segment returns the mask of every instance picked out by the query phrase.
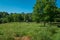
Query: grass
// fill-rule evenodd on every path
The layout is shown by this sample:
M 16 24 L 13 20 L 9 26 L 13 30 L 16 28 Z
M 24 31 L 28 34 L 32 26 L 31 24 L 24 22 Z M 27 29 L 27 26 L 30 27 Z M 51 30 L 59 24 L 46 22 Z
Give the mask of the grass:
M 52 29 L 51 29 L 51 27 L 47 27 L 47 26 L 46 27 L 42 27 L 43 25 L 40 24 L 40 23 L 35 23 L 34 21 L 33 23 L 25 23 L 25 22 L 13 22 L 13 23 L 5 23 L 5 24 L 0 24 L 0 38 L 1 40 L 13 40 L 13 37 L 17 36 L 18 38 L 19 36 L 25 36 L 25 35 L 31 36 L 32 37 L 32 40 L 40 40 L 43 39 L 43 40 L 48 40 L 48 37 L 50 37 L 52 34 L 51 31 L 53 29 L 55 30 L 56 29 L 56 27 L 52 27 Z M 46 38 L 45 38 L 46 35 Z M 49 25 L 48 25 L 49 26 Z M 11 39 L 12 38 L 12 39 Z M 51 39 L 51 38 L 50 39 Z

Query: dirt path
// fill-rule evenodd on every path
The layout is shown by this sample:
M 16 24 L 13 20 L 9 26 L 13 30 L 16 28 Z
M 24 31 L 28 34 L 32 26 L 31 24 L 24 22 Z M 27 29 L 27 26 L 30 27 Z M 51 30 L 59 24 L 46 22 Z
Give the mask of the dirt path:
M 22 36 L 24 37 L 16 37 L 13 39 L 18 40 L 31 40 L 31 37 L 27 36 Z

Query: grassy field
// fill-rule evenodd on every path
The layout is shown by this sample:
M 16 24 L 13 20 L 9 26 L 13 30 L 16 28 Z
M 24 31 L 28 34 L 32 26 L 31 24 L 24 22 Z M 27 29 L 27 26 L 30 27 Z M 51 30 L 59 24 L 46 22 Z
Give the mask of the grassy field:
M 48 24 L 46 27 L 43 27 L 43 24 L 39 23 L 31 23 L 19 22 L 12 22 L 14 23 L 10 23 L 0 24 L 0 40 L 13 40 L 14 37 L 19 37 L 29 35 L 27 36 L 31 36 L 31 39 L 34 40 L 50 40 L 54 37 L 52 36 L 56 37 L 52 34 L 55 34 L 58 29 L 56 26 L 51 26 L 51 28 Z

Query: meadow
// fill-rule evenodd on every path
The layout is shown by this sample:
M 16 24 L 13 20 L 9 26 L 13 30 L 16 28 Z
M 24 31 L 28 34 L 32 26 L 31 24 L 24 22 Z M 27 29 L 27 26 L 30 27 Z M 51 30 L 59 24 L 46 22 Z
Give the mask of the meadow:
M 0 24 L 0 40 L 14 40 L 14 37 L 30 36 L 31 37 L 31 40 L 55 40 L 58 39 L 57 36 L 59 36 L 59 33 L 60 31 L 59 30 L 60 30 L 60 28 L 57 27 L 58 27 L 53 25 L 50 28 L 49 24 L 46 25 L 46 27 L 43 26 L 43 24 L 40 23 L 30 22 L 30 23 L 26 23 L 26 22 L 12 22 L 12 23 L 5 23 L 5 24 Z M 58 34 L 58 35 L 57 35 Z M 57 35 L 57 36 L 56 35 Z

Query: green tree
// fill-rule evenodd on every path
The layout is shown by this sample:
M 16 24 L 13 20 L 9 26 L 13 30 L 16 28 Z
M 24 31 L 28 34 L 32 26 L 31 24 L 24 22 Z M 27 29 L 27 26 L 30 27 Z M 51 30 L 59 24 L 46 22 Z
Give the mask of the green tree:
M 37 22 L 42 21 L 40 20 L 44 21 L 44 22 L 48 20 L 49 21 L 53 21 L 55 13 L 56 7 L 56 0 L 36 0 L 36 4 L 35 4 L 32 16 L 34 18 L 31 18 Z

